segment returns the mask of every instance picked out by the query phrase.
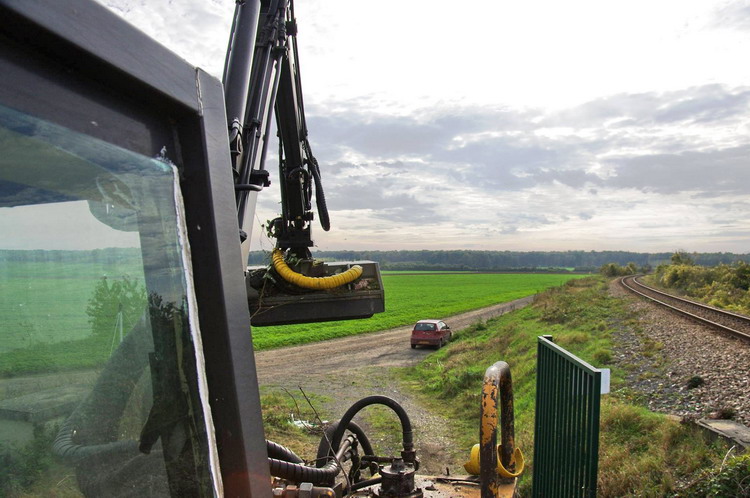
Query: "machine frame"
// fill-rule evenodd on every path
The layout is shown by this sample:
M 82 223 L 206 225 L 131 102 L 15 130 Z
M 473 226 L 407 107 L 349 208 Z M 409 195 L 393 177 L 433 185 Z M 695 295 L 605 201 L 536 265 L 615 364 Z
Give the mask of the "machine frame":
M 246 293 L 240 249 L 223 88 L 219 80 L 195 68 L 101 6 L 85 0 L 50 2 L 31 0 L 0 0 L 0 74 L 4 75 L 0 91 L 0 104 L 149 157 L 156 157 L 164 148 L 167 158 L 179 167 L 192 255 L 193 279 L 204 348 L 205 367 L 224 492 L 227 496 L 270 496 L 270 483 Z

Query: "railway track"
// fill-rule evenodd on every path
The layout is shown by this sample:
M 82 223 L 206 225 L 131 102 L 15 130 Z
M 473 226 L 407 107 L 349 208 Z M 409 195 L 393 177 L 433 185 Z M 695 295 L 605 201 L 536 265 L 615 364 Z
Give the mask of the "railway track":
M 620 282 L 626 289 L 645 298 L 670 309 L 691 319 L 721 330 L 741 339 L 750 342 L 750 317 L 726 311 L 669 294 L 645 285 L 638 281 L 635 276 L 621 277 Z

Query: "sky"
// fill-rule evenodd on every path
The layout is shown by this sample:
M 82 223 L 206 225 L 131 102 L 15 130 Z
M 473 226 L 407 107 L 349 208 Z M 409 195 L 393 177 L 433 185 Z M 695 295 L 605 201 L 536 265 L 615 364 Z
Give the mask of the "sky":
M 303 89 L 312 148 L 320 164 L 332 223 L 330 233 L 315 226 L 313 236 L 318 250 L 354 249 L 596 250 L 750 252 L 750 64 L 750 0 L 739 1 L 504 1 L 449 2 L 442 0 L 297 0 L 295 5 Z M 234 7 L 234 0 L 98 0 L 191 63 L 220 78 Z M 259 224 L 278 215 L 277 165 L 267 163 L 274 185 L 259 195 L 257 217 Z M 271 249 L 274 244 L 256 228 L 252 248 Z

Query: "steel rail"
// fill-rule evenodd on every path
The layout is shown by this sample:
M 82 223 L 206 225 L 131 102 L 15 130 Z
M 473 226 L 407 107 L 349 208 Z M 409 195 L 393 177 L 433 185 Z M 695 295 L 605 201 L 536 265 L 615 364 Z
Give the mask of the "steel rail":
M 629 276 L 620 278 L 621 285 L 628 290 L 660 305 L 687 316 L 696 321 L 729 333 L 737 337 L 746 341 L 750 341 L 750 333 L 744 332 L 680 308 L 672 305 L 664 301 L 640 291 L 636 287 L 640 288 L 664 298 L 673 300 L 703 311 L 727 318 L 731 321 L 740 322 L 750 328 L 750 318 L 734 313 L 666 293 L 643 284 L 637 280 L 635 276 Z

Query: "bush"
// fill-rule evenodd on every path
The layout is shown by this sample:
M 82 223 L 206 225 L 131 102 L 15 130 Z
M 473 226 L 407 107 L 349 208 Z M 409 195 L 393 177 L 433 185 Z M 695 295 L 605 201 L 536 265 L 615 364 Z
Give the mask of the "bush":
M 122 313 L 120 318 L 123 322 L 125 330 L 130 330 L 144 312 L 146 308 L 146 292 L 144 286 L 139 284 L 138 280 L 125 276 L 118 279 L 109 279 L 105 276 L 97 284 L 88 304 L 86 312 L 89 317 L 89 322 L 92 326 L 92 335 L 111 335 L 118 318 L 118 314 Z
M 699 376 L 693 376 L 688 380 L 686 385 L 687 389 L 693 389 L 701 386 L 705 383 L 704 382 L 703 378 Z
M 50 466 L 52 459 L 49 449 L 57 432 L 57 426 L 46 430 L 43 425 L 34 425 L 33 439 L 24 446 L 20 447 L 7 447 L 0 444 L 0 496 L 14 496 L 29 488 Z
M 731 459 L 721 466 L 718 471 L 713 471 L 706 473 L 699 478 L 696 483 L 684 492 L 681 496 L 690 497 L 750 497 L 750 453 L 742 456 Z
M 654 275 L 654 283 L 670 289 L 674 289 L 691 297 L 699 299 L 713 306 L 719 307 L 742 313 L 750 313 L 750 293 L 748 289 L 750 285 L 750 265 L 744 262 L 739 262 L 731 265 L 721 264 L 714 267 L 705 267 L 692 264 L 682 264 L 662 265 L 658 267 Z

